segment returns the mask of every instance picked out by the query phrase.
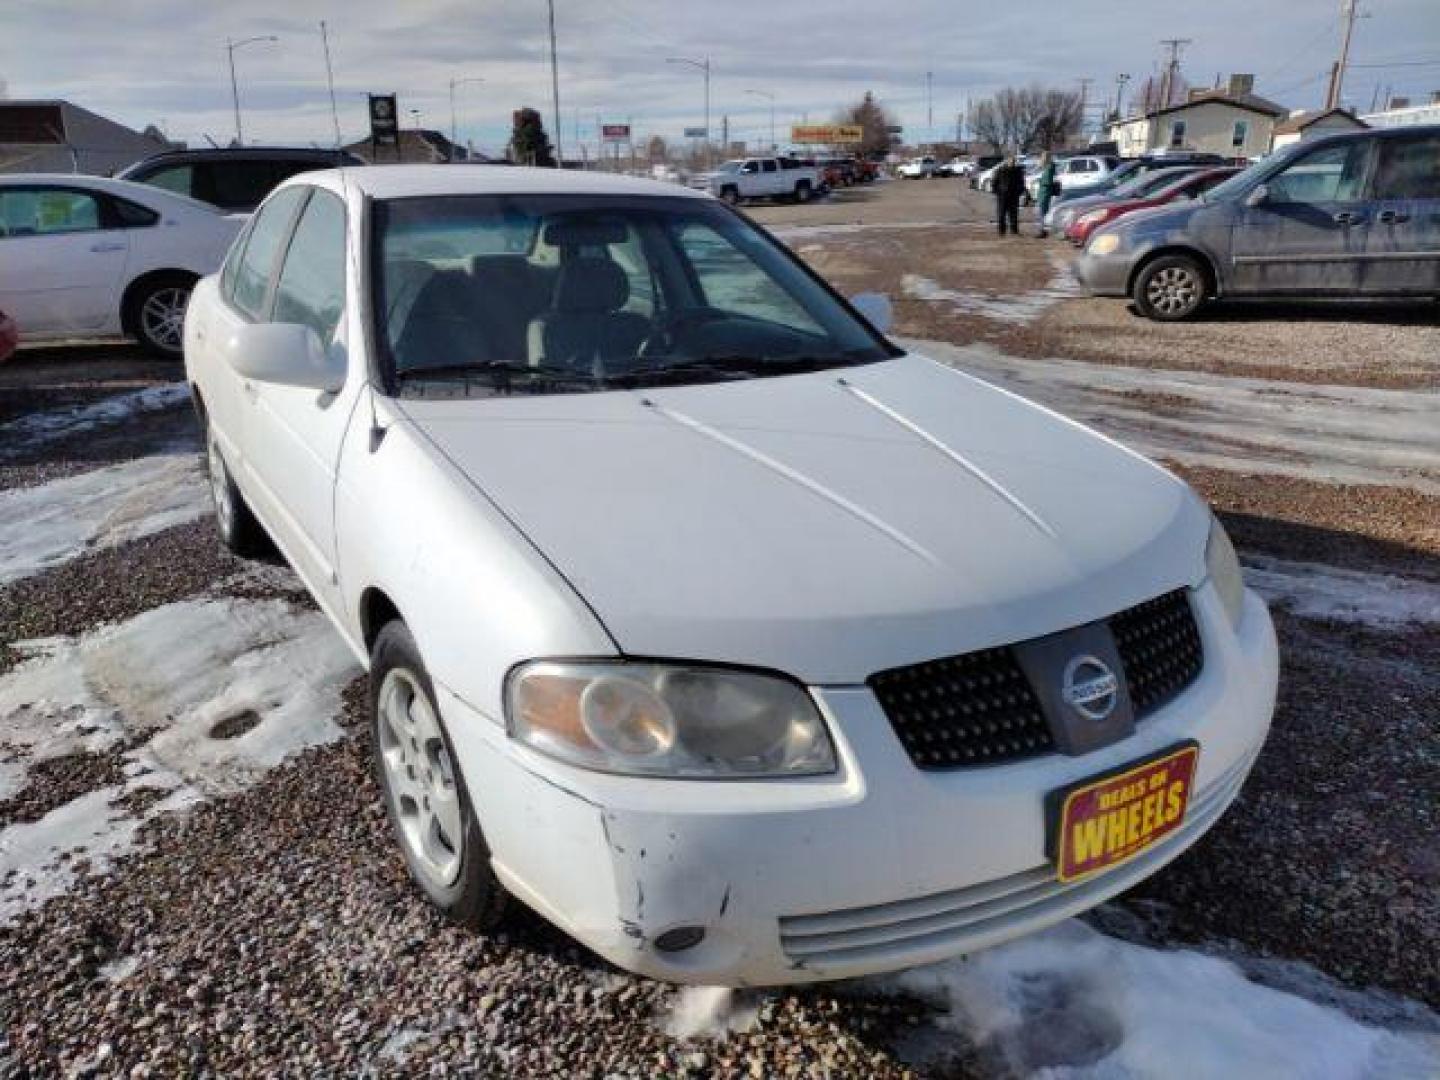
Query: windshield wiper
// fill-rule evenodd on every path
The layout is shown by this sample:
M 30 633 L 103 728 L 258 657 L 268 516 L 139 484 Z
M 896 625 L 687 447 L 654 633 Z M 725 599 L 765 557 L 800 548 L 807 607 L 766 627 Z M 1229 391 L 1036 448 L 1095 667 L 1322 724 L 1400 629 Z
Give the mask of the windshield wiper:
M 396 378 L 401 381 L 430 378 L 459 378 L 497 374 L 506 376 L 513 375 L 537 378 L 561 379 L 579 382 L 594 382 L 598 379 L 589 373 L 565 367 L 523 364 L 506 361 L 489 361 L 477 363 L 453 363 L 429 365 L 396 370 Z

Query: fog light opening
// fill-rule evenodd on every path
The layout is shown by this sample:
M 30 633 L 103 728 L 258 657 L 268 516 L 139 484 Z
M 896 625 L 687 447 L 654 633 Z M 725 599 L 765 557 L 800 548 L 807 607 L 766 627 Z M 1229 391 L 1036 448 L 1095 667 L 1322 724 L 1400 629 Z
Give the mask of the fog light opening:
M 658 935 L 654 940 L 654 945 L 657 950 L 668 953 L 674 953 L 684 951 L 694 947 L 702 942 L 706 934 L 705 928 L 700 926 L 680 926 L 668 930 Z

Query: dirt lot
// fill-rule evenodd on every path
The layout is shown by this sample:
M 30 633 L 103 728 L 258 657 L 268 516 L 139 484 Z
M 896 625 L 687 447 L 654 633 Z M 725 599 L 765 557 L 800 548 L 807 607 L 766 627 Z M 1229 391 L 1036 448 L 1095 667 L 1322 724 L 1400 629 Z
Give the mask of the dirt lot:
M 1431 308 L 1249 308 L 1174 327 L 1139 322 L 1122 303 L 1077 297 L 1062 244 L 991 236 L 984 199 L 960 195 L 959 181 L 895 182 L 816 206 L 751 209 L 846 292 L 880 287 L 897 298 L 898 332 L 951 363 L 1036 397 L 1170 462 L 1217 506 L 1276 616 L 1284 667 L 1274 731 L 1240 800 L 1204 841 L 1136 891 L 1025 946 L 947 965 L 938 974 L 791 992 L 687 993 L 614 971 L 533 917 L 482 938 L 442 925 L 408 884 L 369 771 L 358 674 L 283 565 L 247 566 L 220 552 L 211 527 L 179 370 L 114 346 L 28 351 L 0 371 L 0 1076 L 297 1073 L 814 1077 L 1023 1075 L 1049 1064 L 1083 1070 L 1206 1016 L 1208 1039 L 1236 1051 L 1266 1037 L 1242 1005 L 1277 1007 L 1255 984 L 1283 992 L 1285 1022 L 1265 1045 L 1299 1075 L 1333 1075 L 1330 1037 L 1355 1034 L 1375 1075 L 1421 1075 L 1440 1053 L 1440 527 L 1440 333 Z M 169 731 L 194 722 L 232 755 L 198 760 Z

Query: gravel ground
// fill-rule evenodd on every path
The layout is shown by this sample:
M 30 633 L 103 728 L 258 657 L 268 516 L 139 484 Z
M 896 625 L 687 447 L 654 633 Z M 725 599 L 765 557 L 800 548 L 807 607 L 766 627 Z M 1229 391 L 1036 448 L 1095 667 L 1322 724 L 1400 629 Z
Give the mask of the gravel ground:
M 84 874 L 66 893 L 0 927 L 0 1077 L 67 1075 L 326 1075 L 950 1077 L 1006 1075 L 1013 1065 L 948 1025 L 932 1000 L 854 985 L 740 995 L 726 1013 L 742 1028 L 720 1041 L 674 1037 L 674 990 L 615 970 L 523 911 L 503 933 L 473 936 L 439 921 L 408 883 L 371 775 L 361 679 L 345 691 L 341 740 L 295 755 L 245 792 L 146 817 L 132 851 L 104 873 Z M 1241 798 L 1208 837 L 1173 865 L 1091 918 L 1113 935 L 1243 957 L 1263 982 L 1268 960 L 1303 960 L 1336 981 L 1336 997 L 1373 986 L 1440 1009 L 1440 830 L 1434 817 L 1440 802 L 1440 626 L 1384 627 L 1276 613 L 1285 670 L 1273 734 Z M 293 577 L 276 563 L 249 566 L 222 553 L 207 519 L 105 550 L 0 588 L 0 675 L 17 661 L 16 640 L 86 633 L 186 598 L 222 595 L 308 606 Z M 1406 487 L 1351 486 L 1189 467 L 1179 470 L 1219 508 L 1243 552 L 1440 583 L 1440 502 Z M 983 205 L 942 235 L 913 227 L 794 239 L 810 259 L 846 257 L 855 271 L 824 269 L 850 290 L 888 260 L 952 289 L 987 288 L 999 297 L 1049 281 L 1056 266 L 1038 241 L 1000 251 L 983 229 Z M 173 380 L 177 372 L 123 350 L 70 348 L 0 368 L 0 422 Z M 194 438 L 189 414 L 181 408 L 56 441 L 0 468 L 0 487 L 37 482 Z M 27 784 L 4 791 L 15 752 L 0 741 L 0 827 L 30 822 L 85 795 L 117 788 L 130 743 L 60 756 L 30 769 Z M 905 332 L 964 342 L 1045 328 L 1047 355 L 1087 359 L 1050 320 L 1094 302 L 1060 298 L 1027 323 L 933 314 L 934 302 L 900 308 Z M 853 202 L 754 210 L 785 223 L 941 220 L 923 199 L 954 198 L 954 185 L 880 187 Z M 1301 321 L 1301 342 L 1274 349 L 1268 365 L 1306 383 L 1309 346 L 1335 329 Z M 1144 339 L 1150 362 L 1166 367 L 1168 346 L 1129 327 L 1116 333 Z M 1418 1006 L 1396 999 L 1395 1013 L 1437 1023 Z M 1391 374 L 1365 384 L 1415 385 L 1399 366 Z M 161 794 L 142 788 L 123 797 L 155 804 Z M 1397 326 L 1422 346 L 1429 327 Z M 962 248 L 930 262 L 927 245 Z

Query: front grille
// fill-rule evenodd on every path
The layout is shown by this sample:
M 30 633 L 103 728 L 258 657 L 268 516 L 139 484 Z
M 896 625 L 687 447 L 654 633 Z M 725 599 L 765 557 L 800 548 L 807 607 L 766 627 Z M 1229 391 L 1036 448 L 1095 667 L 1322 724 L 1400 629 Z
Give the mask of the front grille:
M 935 770 L 1017 761 L 1054 752 L 1057 746 L 1039 700 L 1009 645 L 879 672 L 867 681 L 915 766 Z M 1186 590 L 1182 588 L 1112 616 L 1109 623 L 1122 661 L 1136 719 L 1141 720 L 1185 689 L 1199 675 L 1203 662 L 1201 642 Z
M 1203 665 L 1203 652 L 1198 630 L 1186 590 L 1179 589 L 1125 611 L 1111 618 L 1110 627 L 1122 660 L 1136 718 L 1141 719 L 1174 698 L 1198 676 Z
M 891 670 L 872 676 L 868 682 L 915 765 L 926 770 L 1012 761 L 1049 752 L 1055 746 L 1039 702 L 1009 647 L 1000 647 Z

